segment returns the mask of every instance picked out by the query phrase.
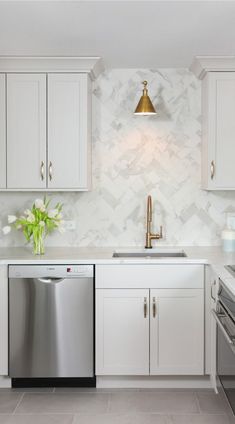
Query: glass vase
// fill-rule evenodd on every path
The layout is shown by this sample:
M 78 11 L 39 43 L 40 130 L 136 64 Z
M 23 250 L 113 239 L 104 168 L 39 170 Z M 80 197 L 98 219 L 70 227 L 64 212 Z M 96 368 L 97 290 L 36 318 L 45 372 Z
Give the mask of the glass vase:
M 33 234 L 33 253 L 36 255 L 42 255 L 45 253 L 44 240 L 44 236 L 43 231 L 40 227 L 39 229 L 35 229 L 34 233 Z

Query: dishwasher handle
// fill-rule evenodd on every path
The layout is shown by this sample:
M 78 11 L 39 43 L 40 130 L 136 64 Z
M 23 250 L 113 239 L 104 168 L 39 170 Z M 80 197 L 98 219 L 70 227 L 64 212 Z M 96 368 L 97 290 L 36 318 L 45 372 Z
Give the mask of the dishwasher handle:
M 38 281 L 46 284 L 51 284 L 56 283 L 56 284 L 61 282 L 64 281 L 64 278 L 55 278 L 57 277 L 50 278 L 44 277 L 46 278 L 37 278 Z

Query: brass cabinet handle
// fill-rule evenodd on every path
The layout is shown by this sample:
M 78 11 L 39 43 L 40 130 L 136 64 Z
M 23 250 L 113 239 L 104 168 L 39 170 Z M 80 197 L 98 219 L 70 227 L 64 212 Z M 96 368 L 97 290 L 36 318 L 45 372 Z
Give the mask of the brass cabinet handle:
M 51 182 L 52 179 L 52 163 L 50 160 L 49 167 L 49 178 Z
M 212 159 L 210 168 L 211 174 L 211 179 L 213 180 L 215 173 L 215 164 L 213 160 Z
M 144 318 L 148 317 L 147 316 L 147 297 L 144 297 Z
M 42 182 L 44 179 L 44 161 L 41 161 L 40 172 Z
M 157 298 L 153 297 L 153 306 L 152 304 L 153 308 L 153 315 L 154 319 L 156 316 L 156 309 L 157 311 L 156 304 L 156 299 Z

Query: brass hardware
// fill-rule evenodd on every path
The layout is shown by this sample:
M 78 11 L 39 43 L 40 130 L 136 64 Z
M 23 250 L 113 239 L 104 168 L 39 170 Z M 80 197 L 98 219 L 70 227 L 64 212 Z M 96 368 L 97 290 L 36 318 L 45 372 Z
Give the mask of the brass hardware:
M 134 114 L 141 115 L 155 115 L 156 113 L 156 111 L 148 95 L 147 82 L 148 81 L 143 81 L 144 89 L 143 88 L 143 93 L 141 97 L 134 113 Z
M 51 182 L 52 179 L 52 163 L 50 160 L 49 167 L 49 178 Z
M 156 316 L 156 299 L 157 298 L 153 297 L 153 318 L 157 317 Z
M 146 239 L 146 243 L 145 248 L 150 249 L 148 248 L 152 248 L 152 243 L 150 242 L 154 239 L 159 239 L 163 238 L 162 230 L 162 226 L 160 226 L 160 233 L 152 234 L 151 231 L 152 213 L 152 199 L 150 195 L 149 195 L 147 199 L 147 226 Z
M 40 172 L 42 182 L 44 179 L 44 161 L 41 161 Z
M 210 172 L 211 170 L 211 179 L 213 180 L 215 173 L 215 165 L 214 161 L 211 161 Z
M 147 316 L 147 299 L 148 298 L 144 297 L 144 318 L 148 317 Z

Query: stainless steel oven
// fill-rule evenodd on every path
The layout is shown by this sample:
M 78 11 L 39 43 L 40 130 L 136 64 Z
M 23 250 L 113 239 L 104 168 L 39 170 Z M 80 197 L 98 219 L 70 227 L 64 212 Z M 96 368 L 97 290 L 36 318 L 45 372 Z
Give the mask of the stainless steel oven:
M 218 295 L 217 307 L 213 314 L 217 324 L 217 375 L 223 388 L 232 409 L 235 415 L 235 299 L 225 287 L 220 280 Z

